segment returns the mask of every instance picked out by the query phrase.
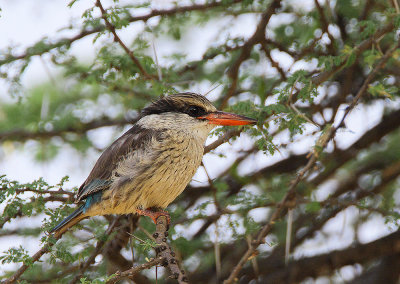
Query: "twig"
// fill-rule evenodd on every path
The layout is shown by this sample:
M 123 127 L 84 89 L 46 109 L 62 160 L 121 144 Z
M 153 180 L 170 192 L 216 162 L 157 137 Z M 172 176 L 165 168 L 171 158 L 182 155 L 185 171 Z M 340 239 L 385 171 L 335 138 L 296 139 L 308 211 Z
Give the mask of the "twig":
M 139 225 L 137 225 L 137 228 L 141 230 L 147 237 L 154 241 L 155 241 L 151 233 L 146 230 L 145 228 Z
M 11 277 L 5 280 L 2 284 L 6 284 L 15 283 L 19 278 L 27 269 L 30 265 L 26 264 L 23 264 Z M 31 257 L 31 263 L 33 263 L 39 260 L 41 256 L 48 252 L 50 248 L 55 244 L 53 243 L 48 243 L 43 247 Z
M 238 136 L 239 136 L 242 131 L 240 128 L 239 129 L 231 130 L 227 132 L 222 136 L 217 139 L 219 140 L 217 140 L 206 146 L 205 146 L 204 150 L 204 154 L 205 154 L 216 148 L 222 144 L 228 141 L 233 137 Z
M 17 194 L 21 193 L 30 192 L 42 194 L 58 195 L 59 194 L 66 194 L 70 196 L 74 196 L 75 195 L 74 192 L 68 191 L 62 190 L 64 189 L 52 190 L 40 190 L 27 187 L 25 188 L 21 188 L 15 189 L 15 191 Z M 0 190 L 7 190 L 9 189 L 5 187 L 1 187 Z
M 370 82 L 372 81 L 376 74 L 386 63 L 390 58 L 397 48 L 399 48 L 400 44 L 400 40 L 399 40 L 396 45 L 389 49 L 376 65 L 376 66 L 370 73 L 364 82 L 362 86 L 355 97 L 350 105 L 346 109 L 342 119 L 336 128 L 337 128 L 341 127 L 345 119 L 350 112 L 355 106 L 360 98 L 365 92 L 369 86 Z
M 20 209 L 11 216 L 5 216 L 0 222 L 0 228 L 1 230 L 3 226 L 9 221 L 14 218 L 21 217 L 22 215 L 22 210 Z
M 293 98 L 294 92 L 293 92 L 297 82 L 297 80 L 296 80 L 292 87 L 288 97 L 288 106 L 300 117 L 304 119 L 311 124 L 312 124 L 318 128 L 321 129 L 321 126 L 315 122 L 313 121 L 304 114 L 297 109 L 293 102 Z
M 398 0 L 392 0 L 395 8 L 396 9 L 396 13 L 399 14 L 400 14 L 400 10 L 399 5 L 397 1 Z
M 152 75 L 148 74 L 141 64 L 139 60 L 137 59 L 133 53 L 124 43 L 117 34 L 116 31 L 115 27 L 111 24 L 107 18 L 107 14 L 100 1 L 101 0 L 96 0 L 96 6 L 100 9 L 102 16 L 102 17 L 105 22 L 106 26 L 111 33 L 113 34 L 114 38 L 114 40 L 120 44 L 120 45 L 125 51 L 129 56 L 133 62 L 139 69 L 143 76 L 149 79 L 152 79 L 157 80 L 157 77 L 156 77 Z
M 212 191 L 214 201 L 217 211 L 221 211 L 221 206 L 217 198 L 217 189 L 214 184 L 214 183 L 209 174 L 206 167 L 205 166 L 203 160 L 201 163 L 202 168 L 203 167 L 206 174 L 208 180 L 209 186 Z
M 318 157 L 314 150 L 310 150 L 310 157 L 306 165 L 298 174 L 294 180 L 292 180 L 289 190 L 278 205 L 267 224 L 260 230 L 255 240 L 253 240 L 251 247 L 246 252 L 232 271 L 229 277 L 224 282 L 224 284 L 230 284 L 235 280 L 243 266 L 256 251 L 259 245 L 265 242 L 264 239 L 272 229 L 274 222 L 280 217 L 286 203 L 294 202 L 295 192 L 297 186 L 306 174 L 314 165 Z M 342 125 L 345 119 L 352 109 L 353 109 L 367 89 L 369 84 L 375 76 L 378 71 L 382 68 L 394 52 L 400 45 L 400 40 L 396 45 L 386 52 L 386 53 L 380 60 L 368 76 L 352 102 L 346 110 L 340 123 L 335 127 L 330 128 L 329 133 L 326 134 L 327 139 L 325 139 L 321 146 L 321 149 L 325 148 L 329 141 L 334 137 L 336 132 Z
M 28 269 L 30 265 L 26 264 L 23 264 L 11 277 L 2 282 L 2 284 L 6 284 L 15 283 L 24 272 Z M 45 244 L 42 248 L 31 257 L 31 264 L 39 260 L 45 253 L 49 252 L 50 248 L 55 244 L 55 242 L 53 243 L 49 243 Z M 92 257 L 88 259 L 88 261 L 80 268 L 82 269 L 86 267 L 87 268 L 97 255 L 99 253 L 97 253 L 91 261 Z M 116 222 L 119 218 L 119 216 L 108 229 L 106 233 L 110 234 Z M 63 232 L 55 237 L 56 240 L 60 239 L 63 234 Z M 78 277 L 74 283 L 79 279 Z M 89 262 L 90 259 L 90 264 Z
M 131 278 L 138 273 L 146 269 L 149 269 L 164 262 L 166 260 L 162 257 L 158 257 L 154 259 L 152 259 L 146 263 L 133 267 L 131 269 L 121 272 L 118 271 L 114 274 L 115 276 L 109 279 L 106 283 L 109 284 L 113 284 L 125 278 Z
M 314 2 L 319 14 L 321 24 L 323 29 L 329 38 L 330 40 L 330 42 L 328 46 L 330 53 L 331 54 L 335 54 L 335 47 L 334 45 L 335 39 L 329 31 L 329 24 L 324 13 L 324 11 L 322 7 L 320 5 L 318 1 L 319 0 L 314 0 Z
M 152 43 L 153 50 L 155 61 L 157 67 L 158 79 L 160 81 L 162 81 L 162 73 L 161 66 L 159 64 L 158 58 L 155 46 L 154 39 Z
M 293 209 L 291 208 L 289 209 L 288 209 L 287 228 L 286 234 L 285 253 L 285 262 L 286 264 L 289 262 L 291 243 L 292 228 L 293 222 Z
M 362 42 L 354 48 L 354 52 L 357 57 L 363 52 L 370 47 L 377 41 L 375 40 L 385 35 L 390 32 L 394 29 L 394 25 L 392 20 L 385 26 L 379 30 L 373 35 L 367 39 Z M 315 85 L 319 85 L 326 81 L 327 80 L 336 73 L 340 71 L 346 64 L 347 60 L 347 57 L 341 64 L 327 71 L 324 71 L 313 77 L 312 78 L 312 83 Z
M 261 272 L 263 283 L 302 283 L 305 278 L 316 278 L 329 275 L 334 271 L 346 265 L 361 264 L 370 263 L 374 261 L 380 262 L 379 260 L 385 256 L 398 254 L 400 251 L 400 231 L 398 230 L 388 235 L 369 243 L 359 244 L 355 244 L 340 250 L 333 250 L 326 253 L 290 261 L 287 266 L 281 261 L 274 261 L 272 267 L 270 262 L 265 258 L 259 262 L 266 268 Z M 397 283 L 397 277 L 395 282 L 376 281 L 372 281 L 368 283 Z M 394 267 L 392 271 L 398 273 L 400 270 Z M 365 282 L 356 282 L 359 283 L 367 283 Z
M 219 235 L 218 220 L 216 220 L 214 224 L 215 226 L 215 239 L 214 243 L 215 261 L 216 273 L 217 281 L 219 281 L 221 277 L 221 253 L 219 241 Z
M 238 58 L 229 69 L 227 74 L 231 81 L 231 84 L 221 102 L 220 107 L 221 108 L 225 107 L 228 101 L 235 93 L 237 86 L 239 73 L 239 69 L 241 65 L 244 61 L 248 59 L 255 44 L 262 42 L 265 38 L 265 30 L 271 17 L 275 12 L 276 9 L 280 7 L 282 1 L 278 0 L 274 0 L 269 6 L 265 12 L 261 14 L 261 18 L 254 33 L 241 48 L 241 52 Z
M 254 257 L 251 259 L 252 265 L 252 266 L 254 273 L 256 277 L 256 279 L 259 274 L 259 268 L 258 264 L 257 259 L 258 258 Z M 251 241 L 252 241 L 251 235 L 247 235 L 246 238 L 247 244 L 250 248 L 251 245 Z
M 0 66 L 6 64 L 19 60 L 28 59 L 33 56 L 41 55 L 51 51 L 51 50 L 65 46 L 69 46 L 73 43 L 85 37 L 102 31 L 106 29 L 106 26 L 100 25 L 92 29 L 84 30 L 80 31 L 80 33 L 72 37 L 68 38 L 62 38 L 55 42 L 49 44 L 42 49 L 37 49 L 30 47 L 26 49 L 25 53 L 18 55 L 14 56 L 10 55 L 0 60 Z M 126 18 L 126 22 L 131 23 L 141 21 L 145 22 L 154 17 L 161 16 L 170 16 L 172 15 L 195 11 L 201 11 L 210 9 L 215 8 L 226 5 L 225 1 L 211 1 L 213 2 L 202 4 L 197 4 L 185 6 L 178 6 L 171 9 L 161 10 L 152 10 L 147 14 L 139 16 L 130 16 Z M 242 2 L 244 0 L 235 0 L 231 2 L 228 4 L 230 5 Z
M 78 274 L 69 282 L 72 284 L 78 282 L 78 281 L 82 276 L 84 272 L 95 260 L 97 256 L 102 250 L 104 246 L 107 241 L 107 239 L 97 241 L 95 249 L 90 256 L 84 263 L 80 265 L 80 268 Z M 105 233 L 106 237 L 110 235 L 117 224 L 121 216 L 117 216 L 112 222 L 107 229 Z
M 266 41 L 262 41 L 261 44 L 261 48 L 264 52 L 264 53 L 271 63 L 272 67 L 276 68 L 282 79 L 286 81 L 287 79 L 287 77 L 285 73 L 281 67 L 280 67 L 279 63 L 274 60 L 271 55 L 266 46 Z
M 180 267 L 178 262 L 176 258 L 175 259 L 175 254 L 167 243 L 168 231 L 168 223 L 167 217 L 162 215 L 157 218 L 156 231 L 153 235 L 158 245 L 156 248 L 157 257 L 161 257 L 164 260 L 161 265 L 168 267 L 171 274 L 170 278 L 175 279 L 180 283 L 187 283 L 188 279 L 185 274 L 186 274 L 184 270 Z
M 57 129 L 49 131 L 40 130 L 35 132 L 33 132 L 23 129 L 17 129 L 9 131 L 5 131 L 0 133 L 0 141 L 5 140 L 9 140 L 24 141 L 29 139 L 46 138 L 50 138 L 56 136 L 61 136 L 68 132 L 73 132 L 77 134 L 85 133 L 90 130 L 108 126 L 123 126 L 130 123 L 133 123 L 137 120 L 135 119 L 129 121 L 126 119 L 116 119 L 110 120 L 111 119 L 107 118 L 96 120 L 88 123 L 78 123 L 74 125 L 70 125 L 63 129 Z

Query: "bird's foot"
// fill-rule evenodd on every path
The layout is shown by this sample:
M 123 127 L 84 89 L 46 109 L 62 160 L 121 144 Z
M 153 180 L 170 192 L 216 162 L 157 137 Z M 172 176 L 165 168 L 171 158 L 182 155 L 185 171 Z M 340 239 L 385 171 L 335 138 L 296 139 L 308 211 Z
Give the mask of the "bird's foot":
M 165 216 L 167 219 L 167 225 L 168 227 L 171 221 L 171 220 L 170 216 L 168 212 L 163 210 L 159 210 L 155 211 L 151 209 L 144 209 L 146 210 L 140 209 L 136 209 L 137 214 L 144 216 L 147 216 L 151 218 L 156 225 L 158 217 L 163 216 Z

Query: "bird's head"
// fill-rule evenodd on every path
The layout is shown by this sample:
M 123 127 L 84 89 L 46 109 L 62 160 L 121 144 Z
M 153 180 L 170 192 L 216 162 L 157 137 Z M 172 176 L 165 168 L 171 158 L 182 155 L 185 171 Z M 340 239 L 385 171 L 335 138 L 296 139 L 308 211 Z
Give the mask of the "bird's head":
M 179 93 L 172 95 L 166 96 L 154 102 L 143 110 L 141 114 L 141 122 L 153 128 L 174 128 L 199 130 L 208 134 L 214 127 L 219 125 L 228 126 L 255 124 L 257 121 L 251 118 L 226 112 L 218 111 L 208 99 L 202 95 L 191 93 Z

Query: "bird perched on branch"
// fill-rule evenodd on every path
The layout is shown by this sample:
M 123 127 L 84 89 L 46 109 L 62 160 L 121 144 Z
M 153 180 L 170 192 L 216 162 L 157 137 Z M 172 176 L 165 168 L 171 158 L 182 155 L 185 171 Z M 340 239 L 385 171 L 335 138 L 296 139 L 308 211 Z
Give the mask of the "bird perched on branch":
M 85 202 L 79 208 L 50 231 L 55 237 L 60 236 L 71 227 L 83 219 L 96 215 L 123 214 L 135 213 L 151 217 L 155 223 L 159 215 L 165 215 L 169 217 L 168 213 L 158 209 L 164 209 L 183 191 L 192 178 L 200 164 L 204 153 L 204 144 L 209 133 L 216 125 L 242 125 L 255 124 L 256 120 L 243 116 L 218 111 L 205 96 L 192 93 L 181 93 L 161 98 L 142 110 L 140 118 L 133 127 L 120 137 L 102 153 L 88 177 L 79 189 L 76 199 L 76 203 Z

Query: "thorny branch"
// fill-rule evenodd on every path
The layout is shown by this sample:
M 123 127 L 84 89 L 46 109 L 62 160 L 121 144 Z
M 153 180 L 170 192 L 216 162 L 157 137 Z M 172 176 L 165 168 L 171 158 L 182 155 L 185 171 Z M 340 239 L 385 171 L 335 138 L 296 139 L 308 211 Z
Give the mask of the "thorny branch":
M 180 266 L 179 262 L 176 258 L 176 255 L 171 249 L 167 242 L 168 232 L 168 225 L 166 216 L 161 216 L 157 218 L 156 231 L 153 236 L 158 246 L 156 248 L 157 257 L 162 257 L 165 261 L 160 265 L 167 267 L 171 274 L 170 278 L 175 279 L 180 283 L 187 283 L 188 279 L 184 270 Z
M 76 283 L 82 276 L 84 272 L 95 260 L 95 259 L 99 253 L 100 254 L 104 247 L 107 241 L 107 239 L 103 239 L 98 241 L 97 242 L 95 249 L 85 262 L 80 264 L 79 271 L 75 276 L 70 282 L 72 284 Z M 114 218 L 114 219 L 107 229 L 105 233 L 105 236 L 110 236 L 110 235 L 113 231 L 121 216 L 119 216 Z
M 27 264 L 23 264 L 11 277 L 1 283 L 4 284 L 8 284 L 15 283 L 24 272 L 28 269 L 29 265 Z M 33 263 L 37 261 L 46 253 L 47 253 L 54 244 L 55 243 L 48 243 L 37 252 L 31 257 L 31 262 Z
M 152 75 L 148 74 L 137 58 L 133 53 L 124 43 L 117 34 L 116 31 L 115 27 L 110 23 L 107 17 L 107 14 L 102 5 L 100 1 L 101 0 L 96 0 L 96 6 L 100 9 L 102 16 L 102 17 L 105 22 L 107 29 L 112 33 L 114 37 L 114 41 L 118 42 L 119 44 L 129 56 L 133 62 L 139 69 L 143 76 L 147 78 L 148 79 L 152 79 L 157 80 L 157 77 Z
M 328 46 L 330 53 L 330 54 L 334 54 L 336 53 L 335 48 L 335 40 L 331 33 L 330 33 L 328 28 L 329 26 L 329 24 L 327 20 L 323 9 L 320 5 L 318 0 L 314 0 L 314 2 L 320 16 L 320 20 L 324 31 L 328 36 L 330 40 L 330 42 Z
M 284 205 L 293 200 L 293 206 L 295 206 L 295 191 L 297 186 L 304 177 L 307 172 L 313 167 L 318 158 L 318 152 L 317 154 L 314 149 L 310 153 L 310 157 L 306 165 L 297 175 L 295 179 L 291 181 L 290 186 L 288 191 L 274 211 L 266 225 L 258 232 L 257 237 L 253 240 L 251 245 L 249 248 L 232 271 L 228 278 L 224 282 L 224 284 L 228 284 L 233 283 L 243 266 L 256 252 L 259 245 L 264 243 L 265 238 L 271 230 L 275 221 L 280 218 L 284 208 Z M 323 149 L 327 146 L 328 142 L 333 139 L 338 129 L 342 127 L 345 119 L 358 102 L 367 89 L 369 84 L 373 79 L 378 71 L 382 68 L 391 56 L 400 45 L 400 40 L 396 45 L 387 51 L 367 77 L 359 91 L 351 103 L 346 110 L 341 121 L 336 127 L 332 127 L 326 135 L 326 137 L 319 147 Z
M 31 264 L 29 265 L 24 263 L 13 275 L 1 284 L 8 284 L 15 283 L 20 277 L 29 267 L 32 264 L 37 261 L 45 254 L 46 254 L 55 243 L 56 242 L 50 242 L 45 244 L 42 248 L 31 257 Z M 95 252 L 89 257 L 87 261 L 80 266 L 80 272 L 76 275 L 71 283 L 76 283 L 82 275 L 81 272 L 89 267 L 89 265 L 93 262 L 95 258 L 100 252 L 106 241 L 100 240 L 96 246 Z M 105 233 L 108 237 L 112 233 L 113 229 L 119 218 L 118 216 L 110 225 Z M 55 237 L 55 241 L 59 240 L 62 236 L 62 234 L 59 234 Z
M 131 279 L 134 276 L 140 272 L 146 269 L 149 269 L 155 266 L 160 265 L 164 262 L 165 262 L 165 259 L 161 257 L 157 257 L 157 258 L 149 260 L 148 262 L 140 265 L 135 266 L 128 270 L 121 272 L 116 272 L 113 277 L 109 279 L 106 283 L 108 284 L 112 284 L 116 283 L 121 280 L 127 278 Z

